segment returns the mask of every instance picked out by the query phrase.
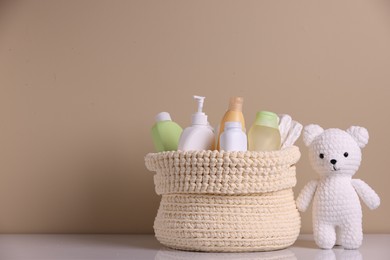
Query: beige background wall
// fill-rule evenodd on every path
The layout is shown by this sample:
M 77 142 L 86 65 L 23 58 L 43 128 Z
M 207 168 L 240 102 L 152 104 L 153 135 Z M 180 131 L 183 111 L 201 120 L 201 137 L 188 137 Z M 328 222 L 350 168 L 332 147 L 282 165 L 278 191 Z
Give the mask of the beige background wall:
M 388 1 L 345 0 L 315 1 L 311 0 L 285 1 L 1 1 L 0 9 L 0 232 L 41 232 L 150 233 L 160 198 L 155 193 L 152 175 L 143 165 L 143 156 L 153 150 L 149 132 L 156 113 L 167 110 L 181 126 L 187 126 L 195 106 L 191 95 L 206 95 L 205 109 L 213 125 L 217 124 L 226 109 L 229 96 L 241 95 L 245 98 L 244 113 L 249 127 L 257 110 L 265 109 L 281 113 L 288 113 L 304 124 L 317 123 L 326 128 L 333 127 L 347 128 L 351 125 L 362 125 L 369 129 L 371 139 L 363 154 L 363 163 L 356 177 L 364 179 L 380 194 L 383 203 L 377 211 L 370 211 L 364 206 L 364 228 L 366 232 L 390 232 L 389 146 L 390 68 L 390 5 Z M 297 193 L 307 181 L 316 177 L 309 165 L 305 147 L 300 139 L 302 158 L 298 165 Z M 302 232 L 311 232 L 310 212 L 303 214 Z

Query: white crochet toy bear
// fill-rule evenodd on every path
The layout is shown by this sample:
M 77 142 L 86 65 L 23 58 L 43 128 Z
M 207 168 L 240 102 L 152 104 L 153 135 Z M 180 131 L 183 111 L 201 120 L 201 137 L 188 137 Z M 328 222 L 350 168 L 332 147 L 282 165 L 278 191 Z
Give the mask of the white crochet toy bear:
M 369 137 L 368 132 L 365 128 L 356 126 L 351 127 L 345 131 L 333 128 L 324 130 L 318 125 L 309 125 L 304 128 L 303 140 L 305 144 L 309 149 L 309 156 L 312 166 L 315 170 L 320 175 L 319 179 L 310 181 L 303 189 L 296 200 L 298 210 L 302 212 L 306 211 L 314 195 L 312 216 L 313 214 L 313 230 L 315 242 L 320 248 L 327 249 L 332 248 L 335 244 L 341 245 L 346 249 L 355 249 L 360 247 L 363 238 L 362 225 L 362 213 L 359 196 L 371 210 L 378 207 L 380 203 L 380 197 L 366 183 L 358 179 L 352 179 L 352 177 L 357 171 L 361 162 L 361 150 L 368 142 Z

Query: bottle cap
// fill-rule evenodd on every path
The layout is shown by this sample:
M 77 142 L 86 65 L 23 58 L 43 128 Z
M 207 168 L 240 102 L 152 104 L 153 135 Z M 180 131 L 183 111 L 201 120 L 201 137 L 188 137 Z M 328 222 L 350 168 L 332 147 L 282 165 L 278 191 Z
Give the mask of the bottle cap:
M 197 112 L 192 115 L 192 125 L 208 125 L 207 115 L 206 114 L 202 112 L 203 108 L 204 101 L 205 97 L 199 96 L 193 96 L 194 98 L 198 103 L 198 108 Z
M 241 112 L 242 110 L 243 102 L 243 98 L 241 97 L 231 97 L 229 102 L 229 106 L 228 110 L 239 111 Z
M 257 111 L 256 117 L 255 124 L 274 128 L 278 129 L 279 118 L 278 117 L 275 113 L 267 111 L 259 111 L 258 113 Z
M 155 118 L 156 122 L 165 121 L 171 121 L 171 117 L 169 113 L 167 112 L 162 112 L 158 114 L 157 114 Z
M 230 122 L 225 122 L 225 129 L 228 129 L 237 128 L 241 130 L 242 127 L 241 122 L 237 121 L 228 121 Z

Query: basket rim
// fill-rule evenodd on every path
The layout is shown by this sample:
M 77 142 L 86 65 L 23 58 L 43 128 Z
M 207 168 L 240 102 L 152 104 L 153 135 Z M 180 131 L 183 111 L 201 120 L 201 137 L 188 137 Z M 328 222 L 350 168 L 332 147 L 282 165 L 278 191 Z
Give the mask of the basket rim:
M 273 151 L 234 151 L 230 152 L 214 150 L 190 151 L 169 151 L 154 153 L 148 153 L 144 158 L 146 168 L 150 171 L 155 172 L 160 169 L 168 166 L 172 166 L 173 161 L 178 160 L 182 161 L 186 159 L 187 163 L 186 166 L 193 168 L 193 165 L 190 165 L 190 162 L 199 161 L 204 161 L 204 165 L 201 167 L 206 167 L 207 161 L 204 160 L 217 159 L 219 164 L 213 166 L 221 168 L 226 167 L 233 168 L 232 163 L 227 164 L 226 162 L 230 162 L 234 161 L 236 165 L 240 166 L 245 165 L 245 168 L 258 168 L 259 166 L 268 167 L 274 167 L 284 165 L 292 166 L 296 164 L 300 158 L 301 154 L 298 146 L 291 146 L 281 150 Z
M 157 194 L 186 193 L 231 194 L 242 194 L 270 192 L 293 187 L 296 183 L 295 165 L 298 161 L 301 155 L 298 147 L 294 146 L 279 151 L 263 152 L 256 152 L 248 151 L 244 152 L 206 151 L 192 151 L 188 152 L 178 151 L 155 153 L 151 153 L 145 156 L 145 163 L 148 170 L 155 172 L 154 179 Z
M 236 151 L 212 150 L 190 151 L 183 151 L 179 150 L 175 151 L 151 152 L 145 155 L 145 160 L 151 159 L 152 157 L 159 156 L 165 156 L 169 157 L 172 156 L 177 157 L 175 156 L 182 155 L 192 157 L 199 155 L 203 156 L 206 154 L 211 157 L 211 156 L 220 157 L 231 157 L 254 158 L 273 158 L 282 157 L 286 154 L 293 152 L 299 152 L 299 147 L 294 145 L 279 150 L 271 151 Z

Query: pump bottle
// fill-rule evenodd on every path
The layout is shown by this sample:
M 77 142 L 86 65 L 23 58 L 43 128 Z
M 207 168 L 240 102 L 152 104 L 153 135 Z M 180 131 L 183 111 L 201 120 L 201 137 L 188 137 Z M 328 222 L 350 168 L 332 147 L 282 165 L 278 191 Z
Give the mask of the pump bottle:
M 202 111 L 205 97 L 198 96 L 194 96 L 194 98 L 198 103 L 198 110 L 192 116 L 192 125 L 184 130 L 181 135 L 179 141 L 178 150 L 185 151 L 213 150 L 214 150 L 214 143 L 215 137 L 214 132 L 207 119 L 207 115 Z

